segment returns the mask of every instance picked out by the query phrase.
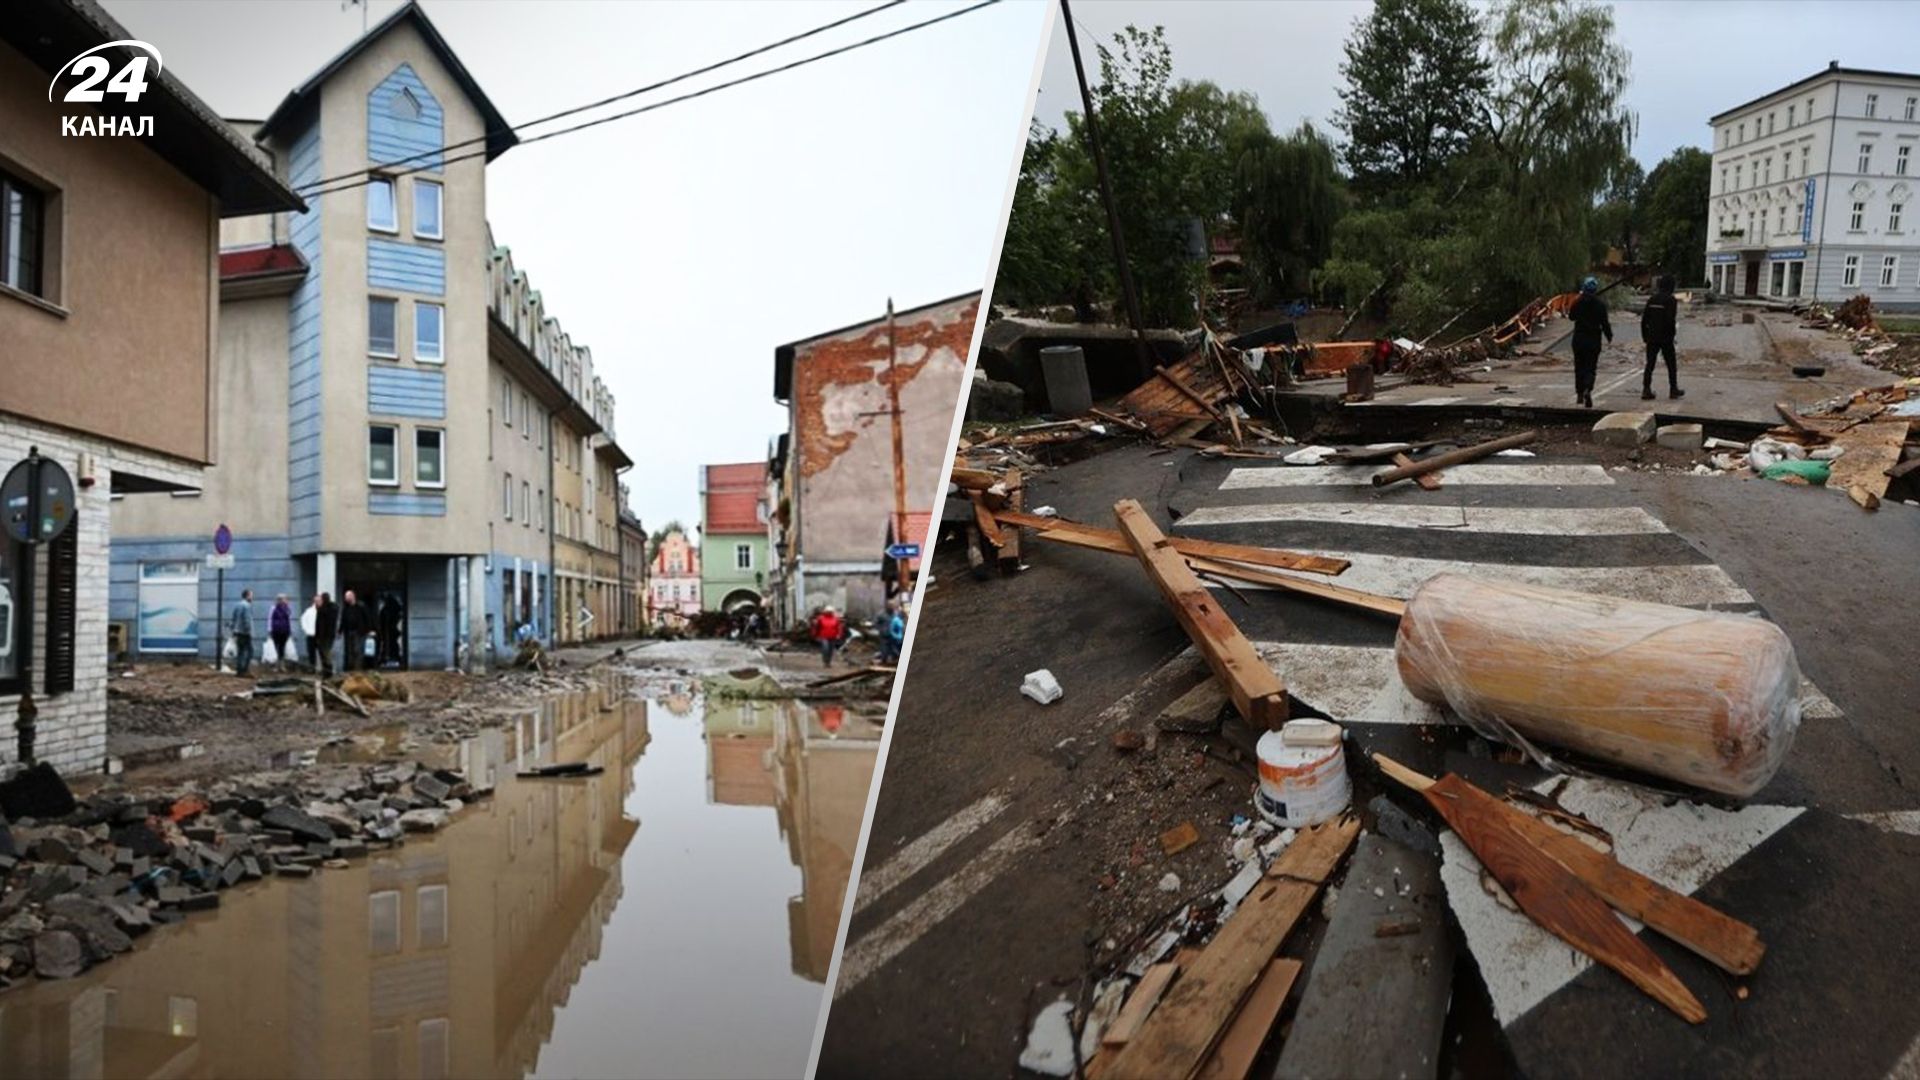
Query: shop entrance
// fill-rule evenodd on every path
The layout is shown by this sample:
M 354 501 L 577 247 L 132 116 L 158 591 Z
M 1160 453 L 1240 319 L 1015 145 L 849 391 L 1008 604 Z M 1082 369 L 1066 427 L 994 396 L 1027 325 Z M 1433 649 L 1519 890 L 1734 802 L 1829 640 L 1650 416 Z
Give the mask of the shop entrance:
M 347 592 L 352 592 L 360 604 L 367 606 L 372 628 L 358 662 L 346 661 L 350 666 L 407 668 L 408 664 L 407 630 L 408 590 L 407 566 L 405 560 L 341 557 L 338 566 L 341 604 Z

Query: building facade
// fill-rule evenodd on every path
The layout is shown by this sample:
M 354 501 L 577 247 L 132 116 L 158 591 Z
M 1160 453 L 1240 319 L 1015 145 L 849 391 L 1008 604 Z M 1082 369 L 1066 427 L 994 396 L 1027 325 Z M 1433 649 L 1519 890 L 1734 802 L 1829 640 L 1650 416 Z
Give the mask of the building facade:
M 648 620 L 650 625 L 660 627 L 679 627 L 701 611 L 701 575 L 700 550 L 679 527 L 669 527 L 654 545 L 649 565 L 649 593 Z
M 818 608 L 831 605 L 859 620 L 881 614 L 895 567 L 885 554 L 892 540 L 922 533 L 941 494 L 938 490 L 981 298 L 974 293 L 895 313 L 890 341 L 888 318 L 882 317 L 780 347 L 775 354 L 774 398 L 789 409 L 789 429 L 769 461 L 769 473 L 778 479 L 769 514 L 777 567 L 772 621 L 784 628 L 805 620 Z M 897 521 L 889 380 L 897 384 L 902 429 L 907 521 Z
M 648 627 L 647 618 L 648 578 L 647 538 L 642 521 L 627 508 L 627 493 L 622 486 L 618 527 L 622 578 L 619 620 L 620 636 L 630 636 L 644 633 Z
M 705 610 L 729 612 L 761 606 L 765 595 L 768 544 L 766 499 L 767 485 L 767 463 L 753 462 L 702 466 L 700 471 L 702 604 Z
M 1855 295 L 1867 294 L 1878 308 L 1920 310 L 1920 226 L 1915 223 L 1915 192 L 1920 176 L 1920 75 L 1842 68 L 1835 62 L 1822 72 L 1713 117 L 1713 168 L 1705 278 L 1716 295 L 1836 303 Z
M 23 0 L 0 19 L 0 475 L 35 453 L 63 468 L 75 485 L 71 524 L 50 542 L 27 546 L 0 538 L 0 776 L 18 767 L 15 722 L 24 692 L 37 706 L 35 757 L 64 771 L 98 769 L 106 758 L 106 691 L 109 657 L 109 578 L 120 573 L 110 551 L 110 522 L 139 491 L 161 500 L 197 491 L 210 464 L 228 458 L 238 443 L 211 407 L 221 385 L 238 374 L 221 362 L 218 239 L 223 217 L 299 209 L 301 200 L 274 176 L 271 163 L 167 72 L 151 79 L 137 104 L 49 105 L 49 81 L 77 52 L 133 36 L 94 5 L 80 0 Z M 156 619 L 152 632 L 190 641 L 198 634 L 199 560 L 203 548 L 181 554 L 180 566 L 150 567 L 156 586 L 165 579 L 182 605 Z M 60 117 L 77 113 L 86 118 L 151 117 L 147 135 L 63 137 Z
M 485 165 L 515 143 L 510 128 L 421 9 L 407 3 L 294 90 L 265 121 L 237 126 L 270 156 L 294 189 L 312 191 L 306 210 L 230 221 L 221 233 L 222 359 L 235 373 L 223 378 L 215 409 L 236 451 L 207 473 L 196 498 L 129 497 L 115 516 L 113 616 L 135 627 L 130 649 L 142 657 L 212 655 L 219 647 L 219 618 L 200 618 L 195 642 L 144 631 L 171 604 L 159 571 L 184 571 L 216 524 L 228 524 L 235 538 L 226 589 L 252 588 L 258 601 L 286 592 L 302 607 L 315 592 L 400 607 L 398 665 L 437 668 L 505 649 L 522 623 L 552 639 L 551 530 L 538 511 L 550 417 L 593 416 L 580 401 L 611 411 L 593 383 L 561 378 L 563 336 L 541 310 L 524 319 L 525 285 L 486 225 Z

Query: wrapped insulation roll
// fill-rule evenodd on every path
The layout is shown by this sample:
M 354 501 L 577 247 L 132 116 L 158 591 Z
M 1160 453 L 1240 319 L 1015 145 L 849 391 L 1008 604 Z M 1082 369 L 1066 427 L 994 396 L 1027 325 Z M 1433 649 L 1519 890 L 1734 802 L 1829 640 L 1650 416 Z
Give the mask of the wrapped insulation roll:
M 1753 796 L 1774 775 L 1790 746 L 1800 718 L 1800 676 L 1791 642 L 1777 626 L 1757 617 L 1701 611 L 1442 573 L 1426 581 L 1408 602 L 1396 638 L 1396 659 L 1402 680 L 1416 698 L 1448 708 L 1488 737 L 1521 746 L 1530 741 L 1562 748 L 1696 787 L 1741 798 Z

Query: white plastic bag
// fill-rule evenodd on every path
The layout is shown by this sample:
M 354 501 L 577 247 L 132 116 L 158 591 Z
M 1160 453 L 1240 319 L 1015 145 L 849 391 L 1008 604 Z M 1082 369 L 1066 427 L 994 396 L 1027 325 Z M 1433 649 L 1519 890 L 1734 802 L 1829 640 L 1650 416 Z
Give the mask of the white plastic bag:
M 1065 692 L 1049 670 L 1041 669 L 1025 675 L 1020 691 L 1024 695 L 1043 705 L 1049 704 L 1061 698 Z
M 221 658 L 230 665 L 235 661 L 238 655 L 237 640 L 230 634 L 225 640 Z

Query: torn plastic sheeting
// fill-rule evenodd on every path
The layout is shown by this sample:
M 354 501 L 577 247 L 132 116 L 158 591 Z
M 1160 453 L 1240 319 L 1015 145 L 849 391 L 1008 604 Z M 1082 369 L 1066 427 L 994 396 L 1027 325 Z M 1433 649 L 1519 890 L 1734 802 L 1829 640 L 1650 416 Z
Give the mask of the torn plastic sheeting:
M 1812 485 L 1824 485 L 1830 477 L 1831 465 L 1826 461 L 1804 460 L 1785 460 L 1773 463 L 1761 470 L 1763 476 L 1769 479 L 1779 480 L 1789 476 L 1795 476 Z
M 1021 1067 L 1043 1075 L 1063 1077 L 1072 1076 L 1076 1065 L 1071 1019 L 1074 1004 L 1064 997 L 1045 1007 L 1036 1018 L 1018 1062 Z
M 1318 445 L 1310 445 L 1291 452 L 1283 456 L 1283 461 L 1288 464 L 1297 465 L 1318 465 L 1339 452 L 1336 448 Z
M 1539 744 L 1560 747 L 1680 783 L 1741 798 L 1750 797 L 1772 778 L 1790 747 L 1800 719 L 1800 677 L 1792 644 L 1779 628 L 1763 619 L 1644 603 L 1527 585 L 1441 574 L 1427 580 L 1409 601 L 1396 638 L 1395 655 L 1402 681 L 1418 699 L 1447 707 L 1485 736 L 1519 747 L 1545 769 L 1569 771 Z

